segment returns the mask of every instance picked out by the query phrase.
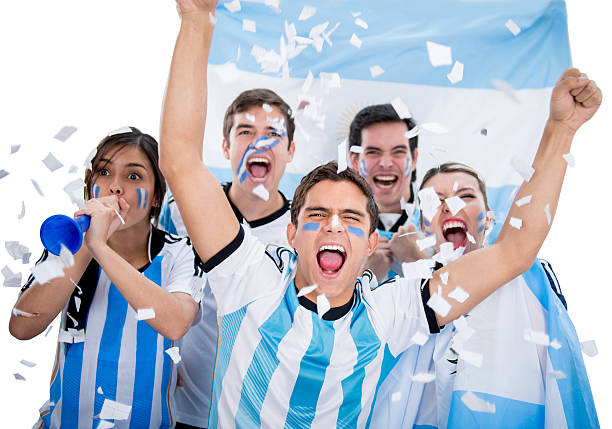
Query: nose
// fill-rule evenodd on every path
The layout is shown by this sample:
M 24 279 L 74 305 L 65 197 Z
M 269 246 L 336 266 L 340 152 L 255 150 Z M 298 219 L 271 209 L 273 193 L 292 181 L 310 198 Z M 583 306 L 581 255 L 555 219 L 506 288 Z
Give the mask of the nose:
M 384 153 L 380 158 L 380 160 L 379 165 L 384 168 L 388 168 L 392 166 L 393 163 L 392 156 L 389 154 Z
M 113 180 L 109 188 L 111 196 L 112 195 L 122 195 L 123 193 L 122 187 L 120 183 L 116 180 Z
M 326 225 L 326 231 L 333 233 L 339 233 L 344 232 L 345 228 L 337 214 L 333 214 L 329 219 Z

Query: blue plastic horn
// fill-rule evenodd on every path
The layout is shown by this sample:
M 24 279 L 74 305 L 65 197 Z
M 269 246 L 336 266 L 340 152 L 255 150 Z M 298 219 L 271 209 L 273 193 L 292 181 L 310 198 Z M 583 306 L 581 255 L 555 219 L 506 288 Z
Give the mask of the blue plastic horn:
M 40 236 L 43 246 L 50 252 L 55 255 L 60 255 L 62 243 L 74 255 L 81 247 L 83 239 L 83 233 L 88 230 L 90 223 L 90 216 L 86 215 L 82 215 L 78 216 L 74 219 L 64 215 L 54 215 L 47 218 L 40 227 Z

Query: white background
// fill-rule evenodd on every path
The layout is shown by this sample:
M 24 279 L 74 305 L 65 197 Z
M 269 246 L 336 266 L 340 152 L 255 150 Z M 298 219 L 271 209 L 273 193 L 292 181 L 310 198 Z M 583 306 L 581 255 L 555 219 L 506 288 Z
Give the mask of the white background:
M 67 211 L 70 206 L 68 198 L 61 190 L 66 183 L 83 175 L 82 161 L 100 139 L 111 130 L 130 124 L 157 137 L 160 109 L 171 53 L 179 22 L 172 0 L 34 0 L 5 2 L 0 5 L 0 166 L 11 174 L 0 181 L 0 242 L 17 240 L 29 246 L 33 253 L 30 263 L 37 259 L 41 250 L 37 236 L 40 223 L 48 215 Z M 568 172 L 559 208 L 552 230 L 540 254 L 553 264 L 568 302 L 570 314 L 582 341 L 596 339 L 599 350 L 599 356 L 585 359 L 602 428 L 612 426 L 612 411 L 609 405 L 610 386 L 609 363 L 612 356 L 612 336 L 607 328 L 612 315 L 609 225 L 612 163 L 610 145 L 612 66 L 609 45 L 612 35 L 606 1 L 567 0 L 570 40 L 574 64 L 596 80 L 608 99 L 595 118 L 578 133 L 572 149 L 577 165 Z M 3 428 L 30 428 L 37 418 L 37 410 L 48 398 L 48 383 L 54 356 L 58 322 L 50 333 L 26 342 L 14 340 L 5 328 L 18 290 L 0 287 L 0 368 L 0 412 Z M 65 124 L 80 128 L 65 144 L 54 139 L 53 135 Z M 41 162 L 50 151 L 66 166 L 51 174 Z M 0 249 L 0 268 L 8 265 L 14 271 L 25 269 Z M 44 199 L 36 193 L 29 179 L 37 180 L 45 195 Z M 28 368 L 18 363 L 22 358 L 37 363 L 36 367 Z M 18 222 L 22 201 L 26 202 L 26 216 Z M 71 164 L 80 165 L 77 173 L 70 175 L 66 172 Z M 11 145 L 22 145 L 17 154 L 9 155 Z M 18 371 L 27 381 L 17 381 L 12 375 Z

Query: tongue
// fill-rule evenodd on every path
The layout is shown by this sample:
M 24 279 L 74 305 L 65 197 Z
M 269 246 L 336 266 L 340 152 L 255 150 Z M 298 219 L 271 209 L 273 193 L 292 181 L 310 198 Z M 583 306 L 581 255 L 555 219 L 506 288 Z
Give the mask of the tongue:
M 342 266 L 343 262 L 343 258 L 341 254 L 337 252 L 333 251 L 323 251 L 318 254 L 318 261 L 319 265 L 323 270 L 328 271 L 336 271 Z
M 454 249 L 456 249 L 462 245 L 465 240 L 467 234 L 463 231 L 459 231 L 457 232 L 453 232 L 449 233 L 446 235 L 446 239 L 454 244 Z
M 250 164 L 249 169 L 252 176 L 258 178 L 264 178 L 267 172 L 267 167 L 261 164 L 253 163 L 254 164 Z

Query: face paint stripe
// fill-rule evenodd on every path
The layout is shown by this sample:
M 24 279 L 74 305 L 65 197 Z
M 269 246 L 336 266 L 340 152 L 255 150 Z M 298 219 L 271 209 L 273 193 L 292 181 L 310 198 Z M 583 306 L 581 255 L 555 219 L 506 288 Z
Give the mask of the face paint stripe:
M 136 189 L 137 197 L 137 207 L 140 208 L 141 204 L 141 194 L 142 190 L 139 188 Z
M 367 178 L 368 174 L 366 166 L 365 161 L 363 158 L 359 166 L 359 171 L 362 177 Z
M 248 145 L 246 149 L 241 158 L 237 171 L 237 175 L 239 178 L 241 183 L 245 180 L 248 174 L 248 170 L 246 168 L 246 161 L 249 157 L 266 152 L 273 149 L 281 141 L 278 139 L 274 140 L 271 144 L 262 146 L 260 147 L 256 147 L 259 142 L 263 140 L 270 140 L 270 138 L 262 136 L 252 143 Z
M 477 218 L 478 221 L 482 221 L 485 217 L 485 213 L 484 211 L 480 213 Z
M 98 198 L 100 189 L 101 188 L 97 185 L 93 184 L 91 193 L 93 198 Z
M 318 230 L 319 226 L 320 228 L 320 223 L 316 222 L 308 222 L 310 223 L 305 223 L 302 228 L 303 230 L 308 231 L 313 231 Z
M 142 206 L 142 209 L 145 209 L 147 205 L 148 201 L 148 190 L 144 190 L 144 198 Z
M 348 229 L 349 233 L 361 238 L 364 237 L 364 231 L 358 227 L 348 226 Z
M 485 225 L 483 224 L 481 224 L 478 230 L 479 233 L 483 231 L 485 227 Z
M 409 157 L 407 157 L 406 161 L 405 174 L 405 178 L 408 178 L 411 174 L 411 158 Z

